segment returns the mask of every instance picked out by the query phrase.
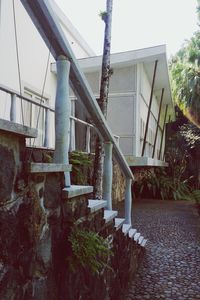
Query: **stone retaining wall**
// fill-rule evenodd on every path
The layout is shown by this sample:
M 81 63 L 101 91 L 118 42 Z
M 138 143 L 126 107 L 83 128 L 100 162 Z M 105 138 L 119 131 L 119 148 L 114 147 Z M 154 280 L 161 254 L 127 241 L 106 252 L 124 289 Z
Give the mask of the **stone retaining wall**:
M 123 234 L 121 229 L 115 230 L 113 222 L 106 224 L 103 218 L 103 209 L 91 214 L 87 206 L 88 194 L 68 199 L 62 198 L 63 178 L 62 173 L 40 174 L 30 174 L 25 172 L 24 163 L 30 159 L 36 162 L 48 162 L 52 154 L 47 151 L 25 149 L 24 138 L 0 131 L 0 208 L 0 300 L 42 300 L 111 299 L 122 299 L 123 294 L 129 282 L 133 278 L 143 254 L 144 250 L 133 241 Z M 114 256 L 110 257 L 110 264 L 113 271 L 106 270 L 101 276 L 94 275 L 79 266 L 75 273 L 69 269 L 68 258 L 72 255 L 68 237 L 73 225 L 97 232 L 104 237 L 110 239 Z

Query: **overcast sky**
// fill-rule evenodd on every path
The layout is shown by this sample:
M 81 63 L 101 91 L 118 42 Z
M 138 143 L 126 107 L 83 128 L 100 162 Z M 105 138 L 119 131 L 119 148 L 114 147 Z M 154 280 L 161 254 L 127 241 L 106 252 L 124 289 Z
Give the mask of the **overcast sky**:
M 176 52 L 181 46 L 185 39 L 189 39 L 194 31 L 198 30 L 197 22 L 196 7 L 197 3 L 196 0 L 113 0 L 113 11 L 112 34 L 111 53 L 143 48 L 163 44 L 167 44 L 167 49 L 168 57 Z M 106 5 L 106 0 L 55 0 L 82 36 L 87 42 L 97 55 L 102 53 L 104 29 L 104 25 L 99 16 L 99 11 L 105 11 Z

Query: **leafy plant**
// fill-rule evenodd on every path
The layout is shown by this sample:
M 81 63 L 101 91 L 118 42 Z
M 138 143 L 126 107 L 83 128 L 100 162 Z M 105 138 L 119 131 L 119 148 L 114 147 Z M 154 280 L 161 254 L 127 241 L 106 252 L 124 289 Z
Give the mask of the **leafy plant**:
M 87 182 L 87 170 L 89 166 L 90 168 L 91 162 L 90 158 L 88 154 L 80 151 L 74 151 L 70 153 L 69 161 L 72 166 L 72 180 L 74 184 L 86 184 Z
M 108 263 L 109 259 L 113 254 L 108 241 L 96 233 L 91 231 L 82 230 L 76 227 L 75 226 L 72 230 L 68 239 L 71 244 L 72 252 L 72 257 L 70 257 L 70 263 L 71 269 L 75 271 L 77 268 L 81 267 L 90 271 L 95 274 L 101 274 L 102 271 L 107 268 L 111 269 Z

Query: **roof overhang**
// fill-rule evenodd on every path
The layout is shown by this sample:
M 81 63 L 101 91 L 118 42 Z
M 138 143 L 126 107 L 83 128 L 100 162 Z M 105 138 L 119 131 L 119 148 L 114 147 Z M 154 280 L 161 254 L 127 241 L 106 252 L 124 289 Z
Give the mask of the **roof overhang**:
M 149 79 L 150 84 L 152 82 L 154 67 L 156 59 L 158 61 L 154 89 L 154 94 L 160 99 L 162 88 L 166 89 L 164 92 L 163 103 L 172 105 L 172 98 L 169 77 L 168 67 L 166 51 L 166 47 L 167 46 L 163 45 L 158 46 L 136 50 L 130 51 L 111 54 L 111 58 L 110 59 L 112 68 L 124 67 L 142 63 Z M 85 72 L 93 72 L 101 69 L 102 60 L 102 56 L 94 56 L 96 57 L 84 58 L 78 60 L 82 70 Z

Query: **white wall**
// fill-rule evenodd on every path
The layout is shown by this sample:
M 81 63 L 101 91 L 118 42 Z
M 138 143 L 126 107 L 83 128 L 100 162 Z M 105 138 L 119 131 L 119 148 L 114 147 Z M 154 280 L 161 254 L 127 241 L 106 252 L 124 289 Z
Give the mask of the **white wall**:
M 16 21 L 18 44 L 21 81 L 21 90 L 23 95 L 25 88 L 32 92 L 38 96 L 42 94 L 44 83 L 45 74 L 47 66 L 49 51 L 46 46 L 25 10 L 20 1 L 14 1 L 15 5 Z M 20 93 L 20 90 L 17 58 L 15 38 L 14 20 L 12 0 L 0 0 L 0 48 L 0 84 L 4 85 Z M 44 94 L 50 107 L 54 107 L 56 88 L 56 75 L 50 71 L 50 63 L 54 62 L 54 58 L 50 56 L 46 81 L 44 90 Z M 81 47 L 81 43 L 78 43 L 76 39 L 62 24 L 62 27 L 73 48 L 77 57 L 81 57 L 88 56 L 88 53 Z M 0 118 L 5 118 L 9 119 L 10 99 L 9 95 L 0 92 L 0 103 L 1 107 L 0 114 Z M 52 140 L 53 142 L 54 128 L 54 119 L 51 115 L 51 132 Z M 18 100 L 18 111 L 20 114 L 20 104 Z M 29 125 L 29 119 L 27 119 L 27 125 Z M 18 121 L 20 121 L 20 117 L 18 115 Z

